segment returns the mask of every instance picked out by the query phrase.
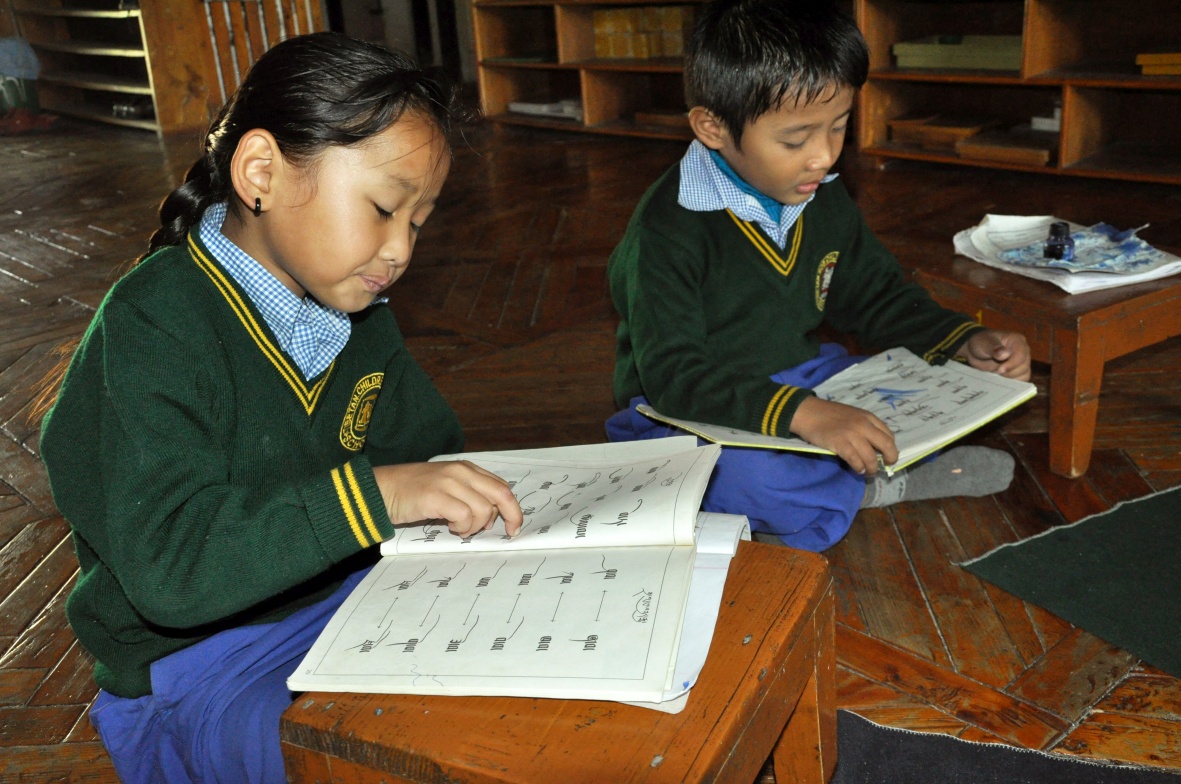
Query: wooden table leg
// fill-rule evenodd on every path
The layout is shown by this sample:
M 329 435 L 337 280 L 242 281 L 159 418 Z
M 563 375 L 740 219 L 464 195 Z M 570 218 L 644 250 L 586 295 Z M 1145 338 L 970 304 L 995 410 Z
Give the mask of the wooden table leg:
M 837 755 L 836 740 L 836 710 L 834 606 L 831 587 L 817 608 L 813 620 L 817 642 L 813 671 L 782 734 L 773 751 L 775 778 L 779 784 L 823 784 L 829 781 L 835 768 Z
M 1065 330 L 1056 330 L 1054 338 L 1054 359 L 1051 365 L 1049 431 L 1050 468 L 1053 473 L 1071 478 L 1078 477 L 1085 473 L 1089 465 L 1094 437 L 1104 365 L 1103 347 L 1099 338 Z

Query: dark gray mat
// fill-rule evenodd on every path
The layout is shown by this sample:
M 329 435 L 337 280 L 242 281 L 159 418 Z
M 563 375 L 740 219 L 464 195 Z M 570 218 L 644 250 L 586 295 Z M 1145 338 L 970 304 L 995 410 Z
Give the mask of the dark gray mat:
M 847 711 L 838 711 L 837 768 L 829 784 L 1181 784 L 1181 775 L 1162 770 L 1101 764 L 998 744 L 973 743 L 944 735 L 914 732 L 880 726 Z
M 1152 665 L 1181 678 L 1181 488 L 1177 488 L 1125 503 L 1071 525 L 1054 528 L 1041 535 L 999 548 L 962 566 L 975 574 L 1030 603 L 1043 607 L 1074 625 L 1132 653 Z

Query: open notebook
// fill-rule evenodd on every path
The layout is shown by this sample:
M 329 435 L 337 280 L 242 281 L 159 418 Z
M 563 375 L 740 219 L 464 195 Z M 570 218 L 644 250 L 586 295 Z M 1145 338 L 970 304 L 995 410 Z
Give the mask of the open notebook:
M 521 534 L 510 540 L 500 519 L 491 530 L 462 539 L 439 524 L 407 526 L 382 545 L 383 557 L 336 613 L 287 683 L 292 690 L 584 698 L 667 704 L 686 694 L 703 664 L 729 563 L 741 538 L 750 538 L 746 517 L 699 514 L 701 496 L 721 448 L 684 437 L 648 442 L 455 455 L 495 472 L 511 484 L 526 516 Z
M 894 434 L 899 457 L 895 464 L 884 467 L 891 474 L 938 450 L 1035 396 L 1035 385 L 978 370 L 956 361 L 933 367 L 905 348 L 894 348 L 874 356 L 837 374 L 813 389 L 818 397 L 868 410 L 884 421 Z M 784 438 L 664 416 L 645 404 L 636 409 L 649 417 L 685 430 L 713 443 L 729 446 L 775 449 L 832 455 L 830 451 L 798 438 Z

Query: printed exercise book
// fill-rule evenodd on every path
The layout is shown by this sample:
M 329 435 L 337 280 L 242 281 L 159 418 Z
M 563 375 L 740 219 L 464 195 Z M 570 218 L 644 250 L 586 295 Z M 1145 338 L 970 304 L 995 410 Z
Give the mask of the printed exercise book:
M 675 713 L 704 663 L 727 569 L 740 538 L 750 538 L 746 517 L 699 514 L 701 499 L 721 447 L 711 444 L 700 448 L 691 436 L 649 442 L 462 454 L 435 459 L 468 459 L 508 481 L 525 513 L 521 533 L 510 539 L 500 518 L 491 529 L 463 538 L 451 534 L 442 522 L 399 527 L 395 536 L 381 545 L 382 559 L 343 603 L 287 683 L 292 690 L 580 698 L 672 704 L 657 708 Z
M 894 434 L 899 457 L 894 465 L 884 467 L 888 474 L 898 471 L 949 444 L 1036 395 L 1036 385 L 985 372 L 955 361 L 939 366 L 932 366 L 905 348 L 893 348 L 848 368 L 813 388 L 818 397 L 868 410 L 884 421 Z M 688 431 L 708 441 L 728 446 L 776 449 L 832 455 L 830 451 L 798 438 L 784 438 L 664 416 L 647 405 L 639 405 L 637 410 L 649 417 Z

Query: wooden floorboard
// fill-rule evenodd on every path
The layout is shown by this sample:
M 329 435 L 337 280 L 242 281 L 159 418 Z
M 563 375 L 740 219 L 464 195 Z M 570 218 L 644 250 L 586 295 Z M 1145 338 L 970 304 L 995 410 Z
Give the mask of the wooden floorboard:
M 1087 475 L 1071 481 L 1048 472 L 1046 366 L 1035 367 L 1039 398 L 969 439 L 1013 453 L 1018 470 L 1012 487 L 992 497 L 910 503 L 860 513 L 846 539 L 829 551 L 836 593 L 839 705 L 886 725 L 1181 771 L 1181 681 L 960 569 L 958 562 L 1181 482 L 1181 340 L 1174 339 L 1109 363 L 1103 385 L 1094 453 Z M 614 410 L 611 388 L 615 323 L 605 279 L 607 259 L 641 193 L 683 152 L 679 143 L 480 127 L 469 129 L 439 207 L 423 232 L 412 268 L 390 292 L 390 304 L 415 355 L 459 414 L 471 449 L 535 447 L 604 440 L 603 422 Z M 159 200 L 178 182 L 196 149 L 192 139 L 163 140 L 118 128 L 62 122 L 54 132 L 0 141 L 4 185 L 0 200 L 0 780 L 114 781 L 114 773 L 85 715 L 94 695 L 89 656 L 77 645 L 64 618 L 64 601 L 77 571 L 64 522 L 57 516 L 37 453 L 37 427 L 28 416 L 58 344 L 81 333 L 119 270 L 145 248 Z M 1059 215 L 1083 223 L 1103 220 L 1122 228 L 1150 223 L 1145 240 L 1181 248 L 1181 196 L 1175 188 L 908 163 L 878 169 L 850 154 L 843 175 L 879 236 L 910 265 L 920 265 L 925 254 L 951 252 L 951 236 L 989 212 Z

